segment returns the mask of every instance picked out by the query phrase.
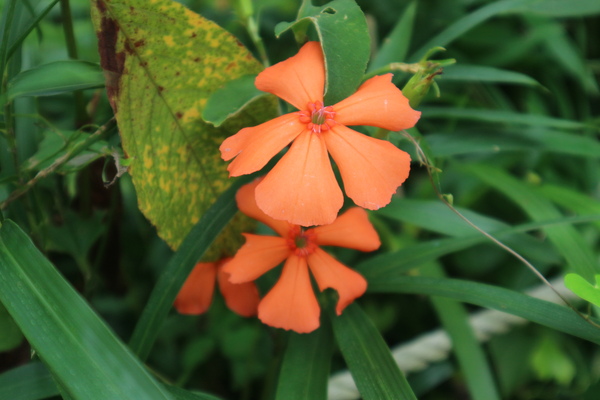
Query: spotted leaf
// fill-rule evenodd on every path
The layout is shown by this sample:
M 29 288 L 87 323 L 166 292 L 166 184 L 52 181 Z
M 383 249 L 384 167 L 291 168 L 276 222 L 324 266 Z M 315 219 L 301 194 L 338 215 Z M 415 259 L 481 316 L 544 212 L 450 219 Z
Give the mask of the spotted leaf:
M 276 105 L 273 99 L 267 98 L 254 102 L 218 128 L 204 122 L 201 116 L 207 100 L 212 93 L 228 82 L 241 76 L 261 72 L 262 66 L 235 37 L 215 24 L 172 0 L 93 0 L 92 17 L 98 35 L 101 65 L 105 73 L 107 94 L 116 116 L 124 150 L 131 161 L 130 172 L 137 192 L 140 209 L 157 228 L 159 235 L 175 249 L 209 206 L 230 184 L 225 163 L 221 160 L 218 148 L 222 141 L 242 128 L 260 123 L 273 116 Z

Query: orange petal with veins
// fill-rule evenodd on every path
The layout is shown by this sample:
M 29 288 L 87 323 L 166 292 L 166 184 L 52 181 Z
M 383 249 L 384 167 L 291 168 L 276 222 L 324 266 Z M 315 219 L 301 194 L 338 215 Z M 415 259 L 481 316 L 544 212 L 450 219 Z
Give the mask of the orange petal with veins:
M 268 236 L 262 236 L 251 234 L 244 234 L 246 241 L 244 245 L 240 248 L 231 261 L 224 265 L 223 270 L 230 275 L 229 281 L 233 283 L 240 283 L 252 281 L 256 279 L 285 260 L 291 251 L 286 240 L 280 237 Z
M 242 213 L 251 218 L 260 221 L 271 228 L 284 238 L 288 236 L 290 225 L 288 222 L 274 219 L 268 216 L 257 206 L 255 198 L 255 188 L 261 181 L 261 179 L 257 179 L 252 182 L 241 187 L 236 194 L 236 201 L 238 208 Z
M 412 109 L 409 104 L 408 100 L 396 86 L 391 82 L 392 74 L 387 74 L 373 77 L 363 83 L 355 93 L 338 103 L 333 107 L 336 114 L 335 121 L 344 125 L 365 125 L 378 127 L 394 131 L 411 128 L 417 123 L 421 113 Z
M 227 168 L 231 176 L 238 176 L 252 173 L 257 171 L 264 167 L 270 160 L 300 134 L 306 128 L 306 124 L 300 123 L 298 115 L 291 113 L 276 118 L 259 125 L 242 129 L 236 134 L 225 139 L 219 148 L 221 152 L 221 157 L 226 161 L 236 157 Z
M 328 150 L 338 167 L 342 177 L 346 194 L 358 205 L 364 208 L 375 210 L 385 206 L 391 201 L 391 197 L 408 176 L 410 169 L 410 156 L 387 141 L 376 139 L 359 133 L 342 125 L 337 125 L 324 135 Z
M 259 319 L 264 323 L 271 326 L 301 333 L 308 333 L 318 328 L 319 324 L 320 309 L 313 291 L 308 271 L 307 263 L 305 258 L 291 255 L 285 263 L 280 279 L 259 304 L 258 313 Z
M 240 315 L 245 317 L 249 317 L 257 315 L 258 306 L 260 299 L 258 290 L 254 282 L 251 282 L 236 284 L 229 282 L 229 275 L 221 267 L 218 272 L 218 279 L 219 287 L 228 308 Z
M 297 138 L 289 150 L 256 188 L 256 200 L 258 207 L 271 217 L 275 219 L 284 220 L 296 225 L 306 226 L 327 224 L 333 222 L 343 203 L 343 196 L 333 172 L 323 137 L 328 135 L 320 135 L 307 131 Z
M 216 263 L 202 263 L 197 263 L 180 290 L 174 302 L 174 306 L 178 312 L 182 314 L 195 315 L 201 314 L 207 311 L 211 303 L 214 290 L 217 267 Z
M 323 97 L 325 77 L 324 57 L 319 42 L 307 42 L 299 51 L 296 55 L 272 66 L 267 68 L 260 73 L 255 80 L 255 84 L 258 89 L 275 95 L 291 104 L 299 110 L 304 110 L 309 102 L 323 101 Z
M 332 224 L 320 226 L 310 229 L 316 235 L 315 242 L 320 246 L 326 245 L 350 248 L 362 251 L 373 251 L 379 248 L 381 243 L 378 235 L 373 226 L 369 221 L 367 212 L 363 208 L 353 207 L 348 210 L 339 216 Z
M 311 271 L 321 291 L 330 288 L 335 289 L 338 293 L 339 299 L 336 308 L 337 315 L 340 315 L 345 307 L 352 303 L 355 299 L 361 296 L 365 293 L 367 287 L 367 283 L 364 277 L 357 272 L 347 267 L 336 260 L 319 247 L 315 252 L 308 256 L 308 262 Z

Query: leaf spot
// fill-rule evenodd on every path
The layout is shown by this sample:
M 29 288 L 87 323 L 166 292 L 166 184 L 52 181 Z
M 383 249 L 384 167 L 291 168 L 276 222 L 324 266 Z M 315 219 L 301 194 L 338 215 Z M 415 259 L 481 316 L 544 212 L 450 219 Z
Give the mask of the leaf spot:
M 175 46 L 175 42 L 174 41 L 173 36 L 169 35 L 165 36 L 164 35 L 163 39 L 168 47 L 173 47 Z

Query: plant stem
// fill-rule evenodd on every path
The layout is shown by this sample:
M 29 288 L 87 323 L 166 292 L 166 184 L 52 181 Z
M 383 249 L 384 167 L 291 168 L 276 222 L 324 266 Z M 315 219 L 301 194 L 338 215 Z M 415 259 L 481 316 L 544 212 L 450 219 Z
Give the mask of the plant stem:
M 78 59 L 77 48 L 73 27 L 73 23 L 69 0 L 60 0 L 61 9 L 63 26 L 68 54 L 69 58 L 74 60 Z M 88 122 L 88 117 L 85 108 L 83 93 L 80 89 L 74 92 L 75 108 L 75 126 L 78 128 L 84 125 Z
M 35 177 L 30 180 L 18 189 L 11 193 L 7 199 L 0 204 L 0 210 L 5 208 L 12 202 L 26 193 L 40 180 L 46 177 L 58 169 L 62 165 L 101 138 L 103 134 L 107 131 L 114 121 L 114 117 L 101 127 L 100 127 L 83 142 L 65 153 L 65 154 L 57 159 L 48 167 L 38 172 Z
M 267 54 L 266 49 L 263 42 L 258 30 L 258 25 L 253 17 L 254 16 L 250 16 L 247 21 L 247 28 L 250 35 L 259 53 L 262 62 L 265 67 L 268 67 L 270 63 L 269 62 Z
M 495 244 L 513 256 L 521 262 L 547 286 L 570 308 L 579 316 L 595 327 L 600 328 L 600 326 L 584 315 L 574 306 L 548 281 L 536 267 L 521 255 L 510 247 L 502 242 L 491 234 L 478 226 L 466 217 L 449 202 L 446 197 L 439 189 L 435 183 L 434 176 L 436 172 L 435 168 L 429 161 L 418 142 L 408 133 L 405 131 L 401 134 L 413 143 L 422 163 L 426 168 L 431 185 L 436 195 L 439 199 L 444 204 L 461 219 Z
M 14 127 L 14 120 L 12 102 L 8 102 L 4 107 L 4 114 L 5 132 L 5 136 L 8 146 L 9 151 L 13 162 L 13 166 L 15 170 L 15 174 L 19 177 L 20 182 L 20 173 L 18 155 L 17 150 L 16 137 Z
M 241 18 L 252 41 L 256 47 L 262 62 L 265 67 L 269 67 L 269 62 L 265 46 L 259 33 L 259 29 L 258 25 L 254 16 L 254 9 L 251 0 L 239 0 L 238 4 L 242 14 Z
M 5 76 L 4 76 L 8 58 L 8 44 L 16 7 L 16 0 L 7 0 L 9 4 L 5 4 L 6 9 L 6 13 L 2 15 L 1 25 L 2 29 L 1 35 L 2 39 L 0 43 L 0 82 L 2 82 L 2 92 L 5 88 Z

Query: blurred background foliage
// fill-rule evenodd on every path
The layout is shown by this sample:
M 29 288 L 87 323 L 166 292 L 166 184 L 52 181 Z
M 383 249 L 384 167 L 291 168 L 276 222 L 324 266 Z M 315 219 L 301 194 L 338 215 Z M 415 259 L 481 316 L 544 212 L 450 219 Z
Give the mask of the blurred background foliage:
M 468 217 L 490 232 L 532 222 L 560 221 L 575 216 L 581 217 L 578 225 L 560 224 L 554 231 L 538 228 L 501 237 L 550 278 L 572 271 L 598 271 L 600 231 L 600 100 L 598 82 L 600 71 L 600 9 L 591 1 L 566 2 L 545 1 L 542 7 L 527 7 L 516 1 L 454 0 L 358 0 L 367 18 L 372 37 L 373 59 L 385 62 L 417 62 L 425 49 L 440 44 L 447 49 L 433 57 L 457 60 L 435 79 L 440 91 L 431 90 L 418 108 L 424 113 L 417 127 L 423 137 L 421 144 L 438 170 L 434 184 L 453 197 L 455 206 L 471 212 Z M 92 77 L 82 91 L 52 95 L 19 97 L 3 105 L 2 134 L 0 138 L 0 198 L 2 202 L 43 169 L 71 150 L 78 154 L 1 211 L 16 222 L 121 338 L 127 340 L 156 280 L 173 253 L 138 210 L 134 188 L 127 174 L 118 177 L 112 185 L 122 153 L 104 88 L 94 88 Z M 148 361 L 152 370 L 167 382 L 233 399 L 271 398 L 286 337 L 252 319 L 244 319 L 230 312 L 217 295 L 208 314 L 198 317 L 170 314 Z M 600 354 L 595 344 L 533 324 L 525 324 L 495 335 L 483 346 L 503 399 L 594 399 L 600 397 Z M 411 176 L 391 206 L 371 214 L 385 244 L 378 254 L 405 251 L 399 257 L 422 245 L 435 248 L 437 240 L 478 235 L 440 204 L 425 169 L 414 162 Z M 72 58 L 98 64 L 96 37 L 90 21 L 88 0 L 70 0 L 76 54 L 65 40 L 65 19 L 58 3 L 41 19 L 6 64 L 3 87 L 21 71 Z M 414 275 L 459 277 L 521 291 L 541 283 L 523 264 L 496 245 L 482 240 L 405 267 Z M 358 301 L 391 346 L 406 342 L 439 327 L 444 310 L 427 296 L 371 293 Z M 451 353 L 447 359 L 426 365 L 408 378 L 420 399 L 469 399 L 464 373 Z M 296 19 L 299 1 L 254 0 L 253 4 L 271 64 L 291 56 L 297 49 L 291 32 L 274 38 L 275 24 Z M 180 2 L 234 34 L 258 56 L 236 2 L 225 0 L 189 0 Z M 0 372 L 29 362 L 31 350 L 4 308 L 0 306 Z M 385 57 L 379 53 L 401 19 L 408 18 L 413 27 Z M 369 255 L 340 250 L 336 255 L 349 266 L 367 265 Z M 390 138 L 418 159 L 413 146 L 397 134 Z M 102 125 L 106 130 L 92 145 L 85 140 Z M 332 371 L 346 368 L 340 354 L 335 353 Z M 411 75 L 399 72 L 395 76 L 400 88 Z M 53 2 L 30 0 L 33 9 Z M 446 43 L 430 42 L 438 35 L 441 41 L 457 35 Z M 484 19 L 482 10 L 499 9 Z M 69 69 L 55 72 L 69 79 Z M 31 84 L 44 86 L 45 76 Z M 26 14 L 12 24 L 26 22 Z M 14 128 L 14 139 L 5 132 Z M 460 33 L 471 22 L 474 27 Z M 369 278 L 368 268 L 360 269 Z M 8 2 L 0 1 L 3 11 Z

